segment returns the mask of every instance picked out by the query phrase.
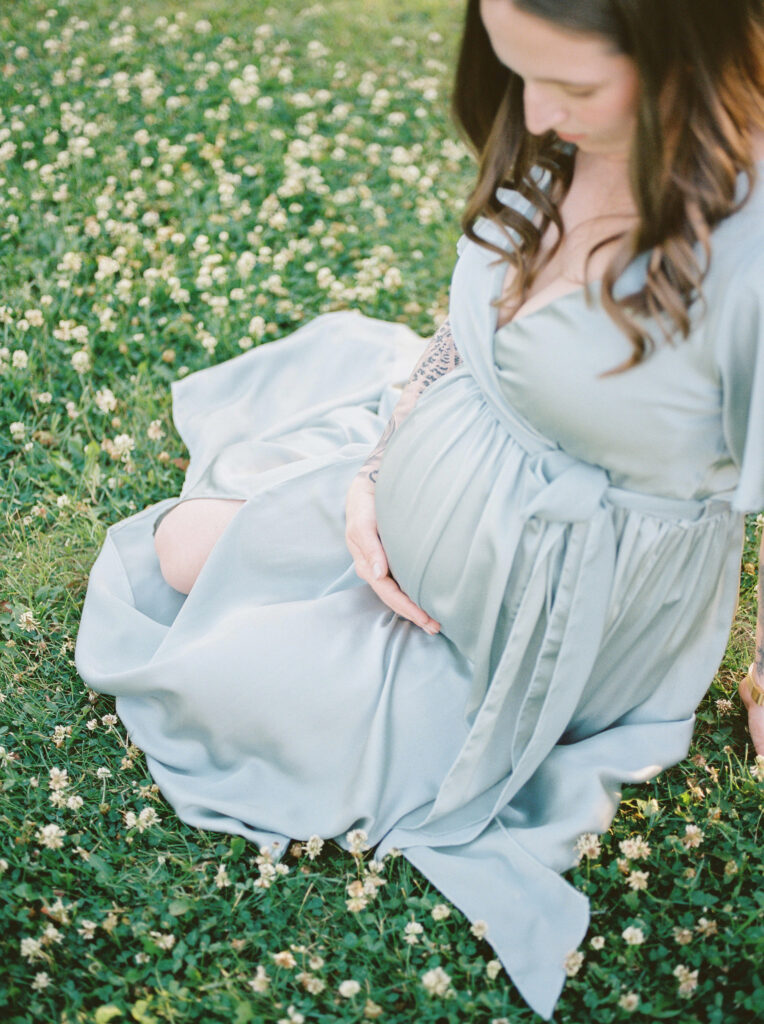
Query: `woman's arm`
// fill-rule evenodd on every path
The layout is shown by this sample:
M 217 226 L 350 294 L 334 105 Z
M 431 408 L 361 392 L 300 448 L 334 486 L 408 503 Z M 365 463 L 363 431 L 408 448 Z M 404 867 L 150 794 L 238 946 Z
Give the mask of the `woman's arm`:
M 419 397 L 427 386 L 460 364 L 461 360 L 454 344 L 449 322 L 447 319 L 429 342 L 403 390 L 401 396 L 379 441 L 350 486 L 346 503 L 346 542 L 353 559 L 357 575 L 368 583 L 386 605 L 399 615 L 410 620 L 432 635 L 440 630 L 440 625 L 404 593 L 390 574 L 386 556 L 377 531 L 375 503 L 375 486 L 379 467 L 385 449 L 395 431 L 410 413 Z
M 749 674 L 740 686 L 740 693 L 748 712 L 748 722 L 752 740 L 757 754 L 764 756 L 764 534 L 763 532 L 759 556 L 758 579 L 758 598 L 755 655 Z
M 403 390 L 400 398 L 378 443 L 362 468 L 361 472 L 366 475 L 372 483 L 376 483 L 377 474 L 384 451 L 392 435 L 410 413 L 419 397 L 427 386 L 460 364 L 461 360 L 454 343 L 448 318 L 441 326 L 429 342 Z

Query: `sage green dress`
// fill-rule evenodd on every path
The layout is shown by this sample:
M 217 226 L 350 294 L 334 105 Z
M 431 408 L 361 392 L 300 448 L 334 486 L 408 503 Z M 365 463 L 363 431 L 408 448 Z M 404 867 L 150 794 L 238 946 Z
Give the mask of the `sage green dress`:
M 497 330 L 494 308 L 505 268 L 488 249 L 462 238 L 449 296 L 453 336 L 464 363 L 429 387 L 387 447 L 377 482 L 378 529 L 394 576 L 409 595 L 443 625 L 434 638 L 392 613 L 355 574 L 344 540 L 344 496 L 388 418 L 423 342 L 406 328 L 343 311 L 320 316 L 288 337 L 187 377 L 173 385 L 175 423 L 192 456 L 181 498 L 220 496 L 245 499 L 185 600 L 162 580 L 153 545 L 153 522 L 178 499 L 165 500 L 111 527 L 92 571 L 76 649 L 77 667 L 88 686 L 117 696 L 118 712 L 169 804 L 190 825 L 243 835 L 281 856 L 290 838 L 331 837 L 347 848 L 346 831 L 363 827 L 378 858 L 395 846 L 471 919 L 488 922 L 487 938 L 527 1002 L 548 1020 L 565 980 L 564 959 L 583 939 L 589 920 L 588 900 L 558 875 L 574 863 L 576 837 L 609 828 L 623 783 L 643 781 L 687 754 L 696 710 L 721 661 L 735 607 L 745 512 L 764 509 L 764 201 L 760 184 L 747 204 L 713 231 L 713 259 L 689 339 L 660 347 L 639 367 L 610 377 L 597 376 L 626 358 L 630 346 L 593 296 L 572 292 Z M 630 265 L 617 287 L 630 291 L 644 276 L 646 257 Z M 496 224 L 480 220 L 477 231 L 502 243 Z M 506 192 L 502 198 L 529 210 L 520 195 Z

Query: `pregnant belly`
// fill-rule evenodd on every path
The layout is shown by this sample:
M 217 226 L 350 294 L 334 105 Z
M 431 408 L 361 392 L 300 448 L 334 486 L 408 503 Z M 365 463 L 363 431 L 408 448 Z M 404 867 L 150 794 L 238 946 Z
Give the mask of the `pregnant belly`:
M 498 560 L 511 563 L 513 577 L 522 573 L 522 550 L 506 551 L 513 508 L 517 508 L 521 494 L 525 453 L 493 416 L 473 378 L 468 373 L 447 375 L 427 390 L 390 441 L 380 467 L 376 490 L 378 530 L 394 578 L 411 599 L 441 623 L 443 633 L 471 658 L 488 609 L 503 605 L 510 564 L 497 564 Z M 523 529 L 535 534 L 540 524 L 530 522 Z

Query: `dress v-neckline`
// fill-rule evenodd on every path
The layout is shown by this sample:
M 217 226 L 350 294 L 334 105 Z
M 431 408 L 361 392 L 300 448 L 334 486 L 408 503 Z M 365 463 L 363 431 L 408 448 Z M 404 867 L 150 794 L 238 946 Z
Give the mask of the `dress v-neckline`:
M 588 283 L 561 293 L 553 297 L 543 304 L 518 317 L 514 316 L 502 324 L 498 325 L 499 312 L 498 307 L 493 305 L 493 301 L 497 300 L 503 290 L 504 276 L 506 265 L 502 260 L 499 266 L 502 276 L 497 273 L 498 287 L 492 288 L 491 305 L 493 319 L 494 335 L 511 326 L 528 320 L 573 296 L 579 296 L 586 293 L 588 287 L 594 294 L 601 284 L 601 279 L 594 280 Z

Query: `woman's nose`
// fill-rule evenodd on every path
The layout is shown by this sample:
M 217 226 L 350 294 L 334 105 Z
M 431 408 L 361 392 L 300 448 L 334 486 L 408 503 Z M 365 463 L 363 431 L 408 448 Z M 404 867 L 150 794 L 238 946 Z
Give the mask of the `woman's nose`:
M 526 83 L 523 90 L 524 106 L 524 113 L 526 128 L 531 134 L 539 135 L 564 123 L 567 115 L 559 100 L 544 94 L 538 87 Z

